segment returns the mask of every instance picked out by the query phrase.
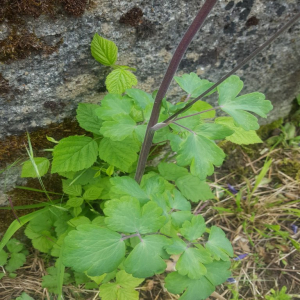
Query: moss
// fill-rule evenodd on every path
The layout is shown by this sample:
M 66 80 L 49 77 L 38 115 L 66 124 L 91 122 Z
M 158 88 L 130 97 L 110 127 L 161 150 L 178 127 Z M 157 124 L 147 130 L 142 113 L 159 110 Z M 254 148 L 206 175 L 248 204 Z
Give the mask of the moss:
M 277 120 L 272 122 L 272 123 L 266 125 L 262 125 L 258 131 L 257 132 L 261 139 L 264 141 L 270 137 L 270 136 L 274 135 L 274 129 L 276 132 L 276 130 L 280 128 L 280 127 L 283 123 L 283 119 L 281 118 Z
M 81 16 L 84 12 L 87 7 L 87 0 L 61 0 L 64 10 L 69 14 L 75 16 Z
M 28 32 L 28 30 L 23 28 L 19 32 L 15 26 L 14 26 L 9 36 L 5 39 L 0 41 L 0 61 L 6 63 L 10 63 L 14 60 L 23 59 L 33 54 L 41 53 L 46 54 L 50 54 L 56 51 L 59 47 L 63 41 L 62 39 L 57 43 L 53 46 L 48 45 L 43 41 L 41 39 L 37 38 L 35 34 Z
M 289 158 L 283 159 L 280 163 L 279 161 L 278 168 L 279 170 L 292 178 L 296 180 L 300 180 L 300 163 L 299 156 L 297 161 L 296 156 L 297 153 L 294 153 L 293 157 L 295 157 L 295 159 L 287 159 Z

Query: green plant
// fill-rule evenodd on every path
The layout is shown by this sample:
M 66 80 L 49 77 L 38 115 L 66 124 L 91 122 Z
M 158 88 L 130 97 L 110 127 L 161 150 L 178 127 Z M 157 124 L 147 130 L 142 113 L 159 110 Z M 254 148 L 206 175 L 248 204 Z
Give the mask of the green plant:
M 77 119 L 81 127 L 90 133 L 85 136 L 72 136 L 62 139 L 54 146 L 52 163 L 46 158 L 34 157 L 30 142 L 28 153 L 30 158 L 24 165 L 21 176 L 42 178 L 51 164 L 51 173 L 57 173 L 63 177 L 62 183 L 64 195 L 60 204 L 54 203 L 48 192 L 49 205 L 42 210 L 20 218 L 20 224 L 16 221 L 11 225 L 0 244 L 0 249 L 5 245 L 15 230 L 29 221 L 25 233 L 31 240 L 35 248 L 56 258 L 55 266 L 48 270 L 49 274 L 42 283 L 61 298 L 63 283 L 77 277 L 79 282 L 87 284 L 92 280 L 100 289 L 100 295 L 103 300 L 118 299 L 138 299 L 138 293 L 133 289 L 146 278 L 165 271 L 167 259 L 172 255 L 180 255 L 174 272 L 167 275 L 164 286 L 171 292 L 177 294 L 183 293 L 181 299 L 206 299 L 214 290 L 216 285 L 223 283 L 230 275 L 230 259 L 233 255 L 232 246 L 222 230 L 215 226 L 207 227 L 204 218 L 197 212 L 191 213 L 192 204 L 214 198 L 205 177 L 214 173 L 214 167 L 222 164 L 225 154 L 214 141 L 230 137 L 240 144 L 239 135 L 246 136 L 254 143 L 258 140 L 255 130 L 259 128 L 258 121 L 252 112 L 264 118 L 273 106 L 260 92 L 238 96 L 244 85 L 238 77 L 231 74 L 259 52 L 255 51 L 236 68 L 216 83 L 201 79 L 193 72 L 174 79 L 187 95 L 186 102 L 172 104 L 164 98 L 167 90 L 186 49 L 216 1 L 206 1 L 175 52 L 160 89 L 150 94 L 130 87 L 136 82 L 128 75 L 126 66 L 115 66 L 117 48 L 112 42 L 97 36 L 92 44 L 92 53 L 102 64 L 113 66 L 119 75 L 112 86 L 116 90 L 103 98 L 100 105 L 84 103 L 78 104 Z M 145 168 L 152 141 L 157 144 L 170 143 L 171 148 L 176 154 L 176 162 L 162 161 L 158 165 Z M 213 93 L 218 93 L 218 105 L 214 107 L 200 99 Z M 230 116 L 216 118 L 216 110 L 221 110 Z M 260 47 L 261 51 L 277 34 Z
M 7 251 L 1 250 L 0 251 L 0 266 L 4 267 L 3 272 L 4 273 L 0 273 L 0 279 L 6 275 L 5 271 L 8 272 L 10 277 L 15 277 L 16 275 L 14 272 L 19 268 L 24 265 L 24 264 L 26 260 L 26 255 L 28 255 L 28 251 L 29 250 L 25 249 L 24 244 L 17 240 L 17 239 L 14 238 L 9 241 L 8 241 L 6 245 Z
M 266 295 L 265 298 L 267 300 L 289 300 L 293 298 L 290 295 L 286 294 L 287 289 L 285 285 L 281 290 L 276 291 L 273 289 L 270 290 L 271 294 L 272 295 Z

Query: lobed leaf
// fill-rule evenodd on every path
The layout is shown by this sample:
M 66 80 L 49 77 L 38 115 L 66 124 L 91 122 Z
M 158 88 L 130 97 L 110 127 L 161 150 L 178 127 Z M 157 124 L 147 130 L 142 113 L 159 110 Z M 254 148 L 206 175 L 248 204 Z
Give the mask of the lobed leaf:
M 131 86 L 137 85 L 137 79 L 135 75 L 129 71 L 128 70 L 120 69 L 116 69 L 110 73 L 106 78 L 105 84 L 109 93 L 116 94 L 120 94 L 124 93 L 127 89 L 133 87 Z

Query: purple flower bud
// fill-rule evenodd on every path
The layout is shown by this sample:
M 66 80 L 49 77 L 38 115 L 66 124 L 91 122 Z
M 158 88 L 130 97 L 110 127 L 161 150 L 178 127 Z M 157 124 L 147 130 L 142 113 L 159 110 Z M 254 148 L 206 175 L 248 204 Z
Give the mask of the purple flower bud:
M 227 183 L 228 190 L 233 194 L 237 194 L 238 192 L 232 185 L 228 184 Z
M 230 284 L 236 283 L 236 280 L 233 278 L 229 278 L 228 277 L 227 282 L 232 283 Z
M 296 234 L 298 230 L 298 226 L 297 226 L 293 224 L 292 223 L 291 227 L 294 234 Z
M 246 253 L 244 254 L 238 255 L 237 257 L 233 258 L 233 260 L 238 261 L 243 259 L 249 255 Z

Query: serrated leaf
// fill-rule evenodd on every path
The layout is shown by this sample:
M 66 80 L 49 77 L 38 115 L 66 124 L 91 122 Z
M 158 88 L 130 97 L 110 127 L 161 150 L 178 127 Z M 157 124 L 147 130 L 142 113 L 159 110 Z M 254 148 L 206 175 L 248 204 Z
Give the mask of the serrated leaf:
M 184 74 L 180 77 L 175 76 L 174 78 L 177 83 L 178 83 L 180 87 L 190 95 L 191 95 L 191 98 L 195 98 L 199 96 L 214 84 L 214 83 L 210 82 L 207 80 L 201 80 L 197 74 L 192 72 L 193 73 L 188 74 Z M 207 94 L 207 96 L 214 92 L 213 91 Z
M 113 42 L 102 37 L 96 33 L 95 34 L 91 43 L 91 52 L 93 57 L 100 63 L 107 66 L 111 66 L 112 65 L 116 62 L 118 53 L 118 49 L 114 42 Z
M 73 207 L 79 207 L 83 204 L 84 200 L 83 198 L 79 197 L 71 197 L 66 203 L 67 206 L 75 208 Z
M 121 115 L 116 118 L 116 120 L 112 121 L 105 121 L 102 126 L 100 132 L 104 137 L 107 137 L 114 141 L 121 141 L 125 139 L 127 137 L 132 135 L 132 134 L 135 130 L 137 126 L 135 122 L 130 116 L 126 115 Z
M 154 100 L 151 95 L 141 90 L 137 89 L 127 89 L 126 92 L 127 95 L 132 98 L 139 108 L 143 110 L 148 106 L 153 105 Z
M 110 179 L 111 184 L 113 185 L 111 189 L 111 193 L 114 194 L 120 195 L 120 196 L 124 195 L 128 195 L 138 199 L 141 203 L 145 203 L 149 200 L 148 196 L 145 192 L 138 184 L 133 178 L 127 176 L 123 176 L 121 177 L 115 177 Z
M 100 106 L 95 104 L 89 103 L 79 103 L 76 111 L 77 113 L 76 117 L 81 127 L 86 130 L 94 133 L 98 135 L 100 130 L 101 124 L 102 123 L 98 116 L 97 117 L 96 111 L 99 107 Z
M 71 231 L 65 239 L 65 246 L 62 257 L 64 265 L 71 267 L 78 272 L 86 272 L 87 275 L 92 276 L 99 276 L 105 273 L 111 272 L 116 269 L 123 259 L 125 255 L 125 244 L 121 235 L 108 229 L 99 227 L 95 225 L 79 225 L 76 230 Z
M 91 224 L 91 223 L 90 219 L 84 216 L 81 216 L 73 218 L 69 220 L 68 221 L 68 225 L 73 226 L 71 227 L 76 227 L 80 225 L 87 224 Z
M 100 196 L 103 190 L 103 189 L 96 186 L 91 186 L 84 192 L 83 197 L 86 200 L 95 200 L 100 199 Z
M 122 141 L 113 141 L 108 138 L 103 138 L 100 143 L 99 148 L 99 155 L 101 159 L 116 167 L 125 172 L 129 172 L 131 167 L 137 160 L 137 156 L 136 152 L 139 151 L 139 147 L 135 141 L 131 138 L 127 138 Z
M 122 97 L 121 95 L 113 94 L 107 94 L 101 101 L 101 106 L 97 108 L 95 112 L 98 117 L 103 120 L 109 120 L 113 121 L 117 116 L 122 115 L 129 115 L 130 112 L 132 107 L 132 102 L 131 98 L 127 97 Z
M 232 75 L 217 87 L 219 95 L 219 104 L 222 110 L 226 112 L 233 117 L 234 122 L 246 130 L 257 130 L 259 126 L 257 118 L 248 111 L 255 113 L 261 117 L 266 118 L 268 113 L 272 110 L 273 107 L 270 101 L 266 100 L 264 94 L 256 92 L 236 97 L 243 88 L 243 83 L 238 76 Z
M 232 143 L 239 144 L 245 144 L 245 145 L 258 143 L 262 143 L 262 141 L 255 131 L 254 130 L 250 130 L 246 131 L 241 127 L 235 125 L 234 120 L 233 118 L 229 117 L 220 117 L 215 120 L 216 124 L 221 124 L 225 125 L 233 130 L 235 132 L 231 135 L 226 137 L 225 139 L 232 142 Z
M 70 184 L 74 181 L 73 180 L 68 180 L 70 179 L 66 180 L 62 180 L 63 190 L 64 193 L 73 196 L 81 196 L 82 192 L 82 188 L 81 185 L 75 184 Z
M 200 238 L 205 231 L 206 229 L 205 221 L 203 217 L 201 215 L 197 215 L 192 217 L 191 221 L 185 221 L 183 224 L 181 230 L 180 228 L 180 232 L 187 240 L 192 241 L 197 239 Z
M 128 70 L 120 69 L 116 69 L 110 73 L 107 77 L 105 82 L 107 89 L 109 93 L 120 94 L 124 93 L 125 91 L 135 85 L 137 85 L 137 79 L 135 75 L 129 71 Z
M 23 179 L 24 177 L 37 178 L 38 176 L 42 176 L 46 174 L 47 173 L 50 166 L 50 163 L 48 159 L 44 157 L 35 157 L 33 158 L 35 165 L 35 167 L 33 164 L 31 160 L 29 160 L 25 161 L 22 167 L 22 171 L 21 176 Z M 38 171 L 38 175 L 37 173 Z
M 24 244 L 17 240 L 18 239 L 12 238 L 14 239 L 10 239 L 10 240 L 7 244 L 6 246 L 10 253 L 16 253 L 21 252 L 24 248 Z
M 234 132 L 235 131 L 230 128 L 221 124 L 211 123 L 205 123 L 200 125 L 199 125 L 193 130 L 197 133 L 208 138 L 209 139 L 216 140 L 220 140 L 230 136 L 234 133 Z
M 219 285 L 225 282 L 231 275 L 231 273 L 228 269 L 230 268 L 231 264 L 229 261 L 224 262 L 222 261 L 215 261 L 213 262 L 205 265 L 207 272 L 205 276 L 213 285 Z
M 165 286 L 169 292 L 175 294 L 179 294 L 183 292 L 183 295 L 178 299 L 183 300 L 200 300 L 208 298 L 215 290 L 215 286 L 203 276 L 198 279 L 192 279 L 187 276 L 182 276 L 177 272 L 173 272 L 168 274 L 165 280 Z
M 143 237 L 143 242 L 141 242 L 137 245 L 135 247 L 129 255 L 124 262 L 125 271 L 135 277 L 140 278 L 144 278 L 153 276 L 154 274 L 158 274 L 164 272 L 166 264 L 162 257 L 164 256 L 164 252 L 163 247 L 164 247 L 171 243 L 170 240 L 163 236 L 155 235 L 151 235 L 149 236 Z
M 212 226 L 211 229 L 208 241 L 205 246 L 213 255 L 216 260 L 220 259 L 224 261 L 228 261 L 229 260 L 229 256 L 232 257 L 233 255 L 233 249 L 231 244 L 229 240 L 227 239 L 223 230 L 215 226 Z
M 53 156 L 52 168 L 51 173 L 71 171 L 78 171 L 83 169 L 88 168 L 93 165 L 97 158 L 98 150 L 98 146 L 96 141 L 89 137 L 81 136 L 71 136 L 60 140 L 59 144 L 54 147 Z
M 225 155 L 223 151 L 212 141 L 201 135 L 189 133 L 188 138 L 180 144 L 180 148 L 178 152 L 177 159 L 177 164 L 181 166 L 185 166 L 190 165 L 191 174 L 197 176 L 203 180 L 209 175 L 213 174 L 214 170 L 214 166 L 220 166 L 223 162 Z
M 8 256 L 8 255 L 3 249 L 1 250 L 0 251 L 0 266 L 4 266 L 6 264 Z
M 142 207 L 137 199 L 129 197 L 123 197 L 120 199 L 110 200 L 105 203 L 105 207 L 104 212 L 107 217 L 105 221 L 108 227 L 112 230 L 127 233 L 131 233 L 138 232 L 141 234 L 149 233 L 158 231 L 163 225 L 165 221 L 165 217 L 162 214 L 162 210 L 155 202 L 151 201 L 147 203 Z
M 178 178 L 175 182 L 178 188 L 185 197 L 190 200 L 194 202 L 198 202 L 200 200 L 204 201 L 205 200 L 212 199 L 215 197 L 212 193 L 209 186 L 205 181 L 201 181 L 198 177 L 189 174 L 182 177 Z
M 101 299 L 106 300 L 138 300 L 139 298 L 139 293 L 134 289 L 145 279 L 141 279 L 135 278 L 130 274 L 127 274 L 123 269 L 116 274 L 116 281 L 112 283 L 108 283 L 100 285 L 100 295 Z
M 5 267 L 6 270 L 11 273 L 13 272 L 22 266 L 23 266 L 26 261 L 26 256 L 22 253 L 12 253 L 8 262 L 6 266 Z
M 180 177 L 184 176 L 188 174 L 188 170 L 186 168 L 180 167 L 173 163 L 167 163 L 161 162 L 158 166 L 159 173 L 167 180 L 174 181 L 178 179 Z

